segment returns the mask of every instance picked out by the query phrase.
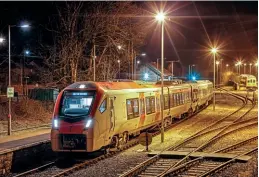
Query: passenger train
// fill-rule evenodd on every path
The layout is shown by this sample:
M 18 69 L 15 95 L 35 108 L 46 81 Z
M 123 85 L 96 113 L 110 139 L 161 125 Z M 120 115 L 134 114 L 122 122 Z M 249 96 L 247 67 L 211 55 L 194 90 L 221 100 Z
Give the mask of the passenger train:
M 51 142 L 52 150 L 56 152 L 91 152 L 99 150 L 105 150 L 111 148 L 119 148 L 120 145 L 127 142 L 130 137 L 134 137 L 156 125 L 161 124 L 161 107 L 160 103 L 161 87 L 159 83 L 153 84 L 149 84 L 134 82 L 96 82 L 87 81 L 75 83 L 67 87 L 59 93 L 56 102 L 53 115 L 51 135 Z M 209 104 L 213 96 L 213 84 L 209 81 L 198 81 L 190 83 L 176 84 L 165 83 L 164 90 L 164 125 L 167 126 L 171 124 L 173 119 L 180 118 L 190 115 L 199 110 L 200 108 Z
M 246 74 L 241 74 L 239 77 L 239 89 L 255 89 L 257 88 L 257 84 L 256 77 L 252 75 Z

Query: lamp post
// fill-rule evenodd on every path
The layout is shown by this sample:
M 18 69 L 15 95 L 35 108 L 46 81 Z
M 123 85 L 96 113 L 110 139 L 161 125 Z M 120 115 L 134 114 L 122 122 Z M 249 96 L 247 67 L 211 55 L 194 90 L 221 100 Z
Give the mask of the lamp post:
M 24 86 L 23 81 L 25 76 L 24 75 L 25 60 L 25 56 L 28 55 L 29 55 L 30 51 L 28 50 L 27 50 L 23 51 L 24 56 L 23 54 L 23 62 L 20 63 L 22 68 L 21 69 L 21 83 L 23 95 L 24 95 Z
M 240 76 L 241 72 L 241 68 L 242 62 L 240 61 L 237 63 L 238 67 L 238 73 Z
M 217 85 L 219 85 L 219 69 L 218 71 L 219 67 L 217 66 L 221 63 L 218 61 L 216 61 L 217 72 L 217 76 L 216 81 L 217 81 Z
M 246 74 L 246 66 L 247 64 L 245 62 L 244 67 L 244 74 Z
M 197 66 L 194 64 L 193 63 L 190 67 L 190 73 L 192 78 L 193 72 L 193 67 Z
M 163 144 L 164 140 L 164 119 L 163 115 L 164 107 L 164 97 L 163 93 L 164 79 L 164 23 L 165 15 L 163 13 L 159 13 L 156 15 L 156 19 L 161 22 L 161 141 Z
M 30 26 L 26 24 L 24 25 L 19 26 L 13 25 L 8 25 L 8 30 L 9 46 L 9 82 L 8 87 L 11 87 L 11 27 L 16 27 L 27 28 Z M 8 135 L 11 135 L 11 97 L 9 97 L 9 106 L 8 106 L 9 108 L 8 111 L 9 109 L 8 113 L 9 111 L 8 118 Z
M 228 70 L 229 64 L 226 64 L 226 70 L 228 73 Z
M 142 55 L 142 57 L 146 56 L 146 53 L 141 53 L 141 55 L 136 56 L 134 59 L 134 79 L 136 79 L 137 68 L 137 64 L 138 64 L 140 63 L 136 63 L 139 62 L 139 59 L 137 62 L 137 57 L 141 57 Z
M 215 112 L 215 67 L 216 63 L 215 65 L 216 60 L 215 62 L 216 58 L 217 48 L 212 48 L 211 51 L 213 54 L 213 56 L 214 60 L 213 58 L 214 64 L 214 68 L 213 66 L 214 70 L 213 68 L 214 72 L 214 73 L 213 82 L 214 82 L 213 87 L 214 88 L 213 95 L 213 109 Z
M 248 64 L 250 65 L 250 76 L 252 72 L 252 63 Z
M 238 64 L 236 63 L 235 65 L 236 69 L 236 73 L 238 74 Z
M 117 60 L 119 67 L 119 80 L 120 78 L 120 60 Z

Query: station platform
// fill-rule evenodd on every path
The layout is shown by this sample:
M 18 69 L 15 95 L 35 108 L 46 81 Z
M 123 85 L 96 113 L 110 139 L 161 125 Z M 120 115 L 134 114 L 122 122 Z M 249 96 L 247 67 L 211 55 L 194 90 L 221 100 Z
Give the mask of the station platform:
M 192 158 L 196 158 L 203 157 L 209 159 L 214 159 L 229 160 L 237 156 L 235 154 L 221 153 L 214 153 L 198 152 L 194 152 L 189 156 Z M 163 158 L 174 158 L 176 159 L 185 157 L 190 152 L 178 151 L 165 151 L 161 153 L 160 151 L 153 151 L 148 154 L 148 156 L 154 156 L 158 154 Z M 251 156 L 245 155 L 244 155 L 236 158 L 237 161 L 244 162 L 249 161 L 247 160 L 251 159 Z
M 50 141 L 50 128 L 46 129 L 41 129 L 33 131 L 27 132 L 21 132 L 21 133 L 3 137 L 0 138 L 0 154 L 25 148 L 33 146 L 38 144 L 45 143 Z

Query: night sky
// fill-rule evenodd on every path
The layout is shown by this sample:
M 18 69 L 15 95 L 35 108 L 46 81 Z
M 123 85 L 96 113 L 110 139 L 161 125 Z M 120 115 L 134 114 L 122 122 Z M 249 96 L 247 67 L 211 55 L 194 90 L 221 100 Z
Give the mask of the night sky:
M 195 2 L 195 7 L 193 2 L 168 2 L 163 4 L 171 19 L 166 21 L 165 40 L 165 58 L 168 60 L 176 60 L 180 59 L 186 68 L 190 64 L 197 64 L 199 70 L 205 69 L 212 65 L 212 58 L 205 49 L 209 46 L 209 42 L 208 35 L 213 44 L 216 41 L 223 46 L 220 53 L 219 58 L 223 58 L 224 62 L 233 65 L 237 58 L 242 58 L 248 63 L 257 60 L 258 42 L 258 2 L 238 2 Z M 24 48 L 28 48 L 36 54 L 39 44 L 52 44 L 52 37 L 50 32 L 46 28 L 49 24 L 49 20 L 57 14 L 56 9 L 57 3 L 61 4 L 64 2 L 0 2 L 0 36 L 8 37 L 7 28 L 7 24 L 19 24 L 23 21 L 27 21 L 31 24 L 32 28 L 27 31 L 23 31 L 18 28 L 12 28 L 12 45 L 13 51 L 17 54 L 21 53 Z M 156 61 L 157 58 L 160 58 L 160 29 L 154 26 L 148 35 L 145 45 L 142 50 L 147 53 L 147 58 L 151 61 Z M 161 2 L 135 2 L 140 4 L 148 12 L 153 12 L 156 8 L 160 7 Z M 8 45 L 0 47 L 1 52 Z M 197 9 L 199 14 L 202 18 L 198 18 Z M 204 33 L 206 28 L 208 36 Z M 204 25 L 201 24 L 201 19 Z

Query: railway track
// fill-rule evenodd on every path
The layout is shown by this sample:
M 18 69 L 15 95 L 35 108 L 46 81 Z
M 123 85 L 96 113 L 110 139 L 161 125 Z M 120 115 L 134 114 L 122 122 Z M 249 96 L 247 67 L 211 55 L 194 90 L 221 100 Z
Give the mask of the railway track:
M 203 157 L 195 159 L 179 166 L 173 170 L 172 170 L 168 172 L 164 175 L 162 176 L 183 176 L 181 177 L 188 176 L 198 176 L 202 177 L 211 175 L 216 172 L 217 172 L 228 165 L 236 161 L 238 157 L 240 157 L 251 153 L 258 150 L 257 144 L 258 138 L 258 136 L 256 136 L 251 138 L 235 144 L 225 148 L 218 150 L 212 153 L 220 153 L 225 152 L 223 153 L 233 154 L 234 156 L 233 158 L 227 161 L 220 161 L 214 162 L 216 161 L 211 161 Z
M 228 128 L 232 126 L 237 124 L 238 122 L 242 122 L 241 119 L 246 115 L 253 109 L 255 105 L 252 100 L 251 100 L 239 95 L 231 93 L 227 93 L 237 98 L 242 100 L 243 103 L 242 106 L 232 113 L 224 117 L 201 130 L 196 133 L 183 141 L 179 143 L 176 146 L 170 147 L 162 151 L 153 157 L 147 160 L 128 171 L 120 176 L 121 177 L 136 176 L 150 176 L 148 175 L 157 176 L 164 176 L 170 170 L 175 168 L 183 163 L 188 160 L 188 159 L 193 152 L 201 151 L 201 150 L 205 148 L 210 144 L 217 140 L 221 137 L 225 136 L 228 134 L 239 130 L 244 128 L 246 127 L 240 127 L 231 131 L 224 133 Z M 221 127 L 217 133 L 211 138 L 197 147 L 197 144 L 195 147 L 187 148 L 189 149 L 188 153 L 185 157 L 180 160 L 175 161 L 164 161 L 160 156 L 161 153 L 165 151 L 170 151 L 179 149 L 180 147 L 184 147 L 187 143 L 196 138 L 199 137 L 216 130 L 215 128 L 211 130 L 211 128 L 219 124 L 224 121 L 231 116 L 235 114 L 241 110 L 246 106 L 249 100 L 252 104 L 251 108 L 249 109 L 243 114 L 233 121 L 230 122 L 226 125 Z M 257 125 L 257 121 L 247 126 Z M 159 170 L 155 170 L 153 169 L 157 169 L 158 166 Z M 152 170 L 147 172 L 148 168 L 150 170 Z
M 120 152 L 125 150 L 138 144 L 138 138 L 131 140 L 126 144 L 121 147 L 121 149 L 115 149 L 110 151 L 109 153 L 101 155 L 95 158 L 84 161 L 74 165 L 74 166 L 69 168 L 63 169 L 58 168 L 56 165 L 56 161 L 53 161 L 43 165 L 37 167 L 27 171 L 14 175 L 14 177 L 20 177 L 25 176 L 39 172 L 41 172 L 49 168 L 53 168 L 54 173 L 53 177 L 63 176 L 68 175 L 74 171 L 94 164 L 106 158 L 107 158 L 111 157 Z M 166 131 L 180 124 L 186 120 L 196 115 L 200 112 L 206 108 L 206 106 L 199 111 L 188 117 L 184 118 L 180 120 L 175 120 L 175 122 L 169 126 L 165 128 L 165 132 Z M 160 134 L 160 131 L 157 131 L 153 133 L 152 132 L 152 136 L 155 136 Z
M 183 168 L 190 163 L 188 159 L 182 158 L 184 159 L 166 159 L 160 156 L 154 156 L 138 166 L 137 170 L 133 169 L 122 175 L 119 177 L 132 176 L 138 176 L 142 177 L 153 176 L 163 176 L 171 173 L 166 171 L 168 171 L 175 166 L 176 166 L 185 160 L 187 162 L 180 165 L 179 166 Z M 216 141 L 223 137 L 235 132 L 246 128 L 250 128 L 251 126 L 255 126 L 259 123 L 258 122 L 252 123 L 246 125 L 225 133 L 213 140 L 208 143 L 212 144 L 211 143 Z M 196 150 L 192 152 L 192 148 L 182 148 L 176 149 L 179 152 L 188 152 L 188 158 L 193 152 L 197 152 Z M 211 168 L 214 167 L 221 165 L 221 163 L 210 162 L 206 161 L 205 163 L 209 162 L 207 166 L 211 165 Z M 222 152 L 227 150 L 223 149 L 221 151 L 217 151 L 214 153 Z M 165 151 L 171 151 L 175 150 L 172 148 L 171 150 L 170 148 Z M 199 158 L 195 161 L 192 162 L 194 163 L 203 158 Z M 231 149 L 231 147 L 229 147 L 225 149 Z M 179 167 L 174 168 L 177 170 L 178 168 Z M 212 154 L 215 152 L 211 153 Z

